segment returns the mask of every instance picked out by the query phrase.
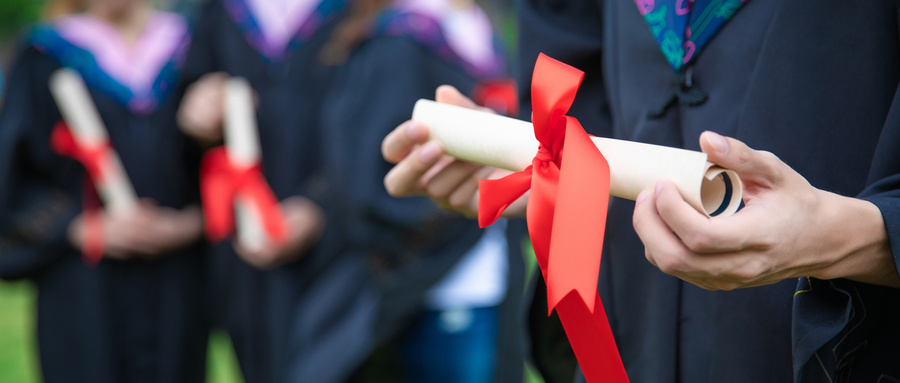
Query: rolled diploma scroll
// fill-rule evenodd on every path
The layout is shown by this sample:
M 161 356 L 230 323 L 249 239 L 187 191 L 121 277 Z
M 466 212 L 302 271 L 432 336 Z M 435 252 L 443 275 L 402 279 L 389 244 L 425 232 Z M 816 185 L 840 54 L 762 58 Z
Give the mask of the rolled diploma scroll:
M 225 103 L 224 138 L 226 152 L 230 160 L 235 166 L 248 167 L 257 165 L 261 160 L 261 150 L 256 121 L 252 89 L 248 81 L 244 78 L 234 77 L 226 85 Z M 268 236 L 262 224 L 261 217 L 246 195 L 239 193 L 235 198 L 235 218 L 237 242 L 248 251 L 258 251 L 264 249 L 269 243 Z
M 52 74 L 49 80 L 50 89 L 62 115 L 79 146 L 96 146 L 109 144 L 109 136 L 83 80 L 79 74 L 72 69 L 64 68 L 58 70 Z M 95 186 L 108 211 L 112 214 L 121 214 L 131 212 L 137 205 L 138 198 L 117 153 L 113 150 L 110 155 L 111 162 L 105 165 L 113 168 L 103 170 L 104 176 L 102 180 L 94 180 Z
M 705 153 L 655 145 L 597 137 L 591 138 L 608 162 L 610 170 L 610 195 L 634 201 L 642 190 L 653 188 L 658 180 L 667 179 L 674 181 L 685 200 L 699 211 L 709 216 L 727 216 L 737 211 L 742 199 L 742 185 L 739 177 L 734 171 L 725 169 L 708 162 Z M 440 141 L 447 154 L 460 159 L 514 171 L 521 171 L 531 164 L 539 146 L 530 123 L 494 114 L 435 102 L 423 99 L 418 101 L 414 108 L 412 119 L 424 123 L 429 127 L 430 139 Z

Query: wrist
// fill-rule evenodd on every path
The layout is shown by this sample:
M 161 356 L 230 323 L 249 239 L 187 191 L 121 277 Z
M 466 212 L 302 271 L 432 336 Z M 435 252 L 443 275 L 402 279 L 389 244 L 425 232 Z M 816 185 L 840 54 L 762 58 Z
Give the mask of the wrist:
M 814 277 L 822 279 L 842 278 L 865 283 L 896 287 L 900 287 L 900 282 L 893 259 L 887 233 L 881 212 L 877 206 L 868 201 L 824 192 L 822 214 L 823 220 L 818 223 L 825 229 L 820 238 L 827 238 L 826 244 L 828 264 Z
M 67 229 L 66 234 L 66 238 L 69 244 L 74 248 L 78 250 L 82 249 L 84 237 L 84 215 L 83 213 L 76 216 L 70 223 Z

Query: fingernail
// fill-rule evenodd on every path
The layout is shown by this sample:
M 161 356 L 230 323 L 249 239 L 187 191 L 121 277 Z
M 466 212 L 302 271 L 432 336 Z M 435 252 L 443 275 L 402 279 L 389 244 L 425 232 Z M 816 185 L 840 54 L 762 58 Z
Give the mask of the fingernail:
M 707 132 L 708 143 L 712 146 L 714 150 L 721 154 L 727 154 L 729 148 L 727 140 L 722 136 L 714 132 L 708 131 Z
M 658 194 L 663 190 L 664 186 L 664 182 L 662 181 L 658 181 L 656 184 L 655 189 L 655 193 Z
M 406 129 L 406 134 L 409 139 L 416 141 L 425 138 L 426 133 L 426 129 L 424 125 L 418 122 L 411 122 Z
M 430 164 L 436 161 L 440 154 L 440 150 L 437 144 L 432 142 L 429 142 L 422 146 L 419 155 L 421 160 L 426 163 Z
M 640 203 L 648 197 L 646 196 L 650 193 L 649 192 L 645 190 L 641 192 L 640 193 L 637 197 L 635 202 L 638 204 Z

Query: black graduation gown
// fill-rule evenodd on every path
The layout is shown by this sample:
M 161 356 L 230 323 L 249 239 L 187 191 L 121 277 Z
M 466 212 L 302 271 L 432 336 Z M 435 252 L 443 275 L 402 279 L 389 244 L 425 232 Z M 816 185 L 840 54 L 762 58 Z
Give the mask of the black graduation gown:
M 198 247 L 175 251 L 154 261 L 135 260 L 129 261 L 102 260 L 95 266 L 86 265 L 79 252 L 68 244 L 65 234 L 71 220 L 82 211 L 82 189 L 86 175 L 81 165 L 71 159 L 54 154 L 50 148 L 50 131 L 61 116 L 47 86 L 49 75 L 61 67 L 59 63 L 26 42 L 20 46 L 10 73 L 3 112 L 0 116 L 0 269 L 0 277 L 6 279 L 29 278 L 37 287 L 37 334 L 43 378 L 48 382 L 201 382 L 205 377 L 206 351 L 208 327 L 205 312 L 205 264 Z M 199 203 L 196 176 L 199 149 L 180 134 L 175 125 L 175 111 L 180 97 L 169 95 L 164 104 L 148 115 L 135 114 L 103 93 L 90 87 L 91 95 L 109 132 L 112 145 L 118 153 L 139 197 L 152 199 L 162 206 L 177 208 Z
M 814 187 L 853 197 L 872 185 L 865 195 L 882 209 L 896 258 L 900 240 L 897 221 L 898 82 L 900 78 L 897 1 L 803 3 L 796 1 L 750 0 L 707 45 L 691 67 L 693 85 L 709 97 L 698 106 L 687 106 L 686 77 L 672 71 L 632 0 L 524 1 L 520 10 L 520 78 L 523 90 L 529 89 L 532 66 L 539 51 L 587 71 L 571 112 L 593 134 L 698 150 L 698 136 L 707 129 L 742 140 L 755 149 L 771 151 L 807 178 Z M 633 382 L 761 382 L 826 381 L 825 372 L 835 381 L 874 381 L 882 374 L 897 377 L 897 290 L 844 281 L 815 281 L 813 290 L 793 296 L 798 282 L 790 279 L 773 285 L 728 292 L 709 292 L 660 273 L 642 257 L 642 246 L 631 225 L 633 202 L 615 199 L 611 203 L 599 288 L 626 368 Z M 530 102 L 525 91 L 523 104 Z
M 370 330 L 365 319 L 374 313 L 374 300 L 362 286 L 368 281 L 366 267 L 358 260 L 334 257 L 331 247 L 342 245 L 329 234 L 298 261 L 267 271 L 257 270 L 237 257 L 230 241 L 215 245 L 211 252 L 212 301 L 215 305 L 215 320 L 227 330 L 233 343 L 244 378 L 248 383 L 294 381 L 329 382 L 328 374 L 352 371 L 356 353 L 368 337 L 362 334 Z M 258 95 L 257 119 L 262 151 L 262 172 L 279 200 L 294 196 L 305 196 L 324 206 L 322 182 L 315 174 L 319 166 L 318 113 L 330 74 L 330 68 L 320 63 L 318 56 L 323 44 L 328 41 L 337 18 L 331 19 L 302 41 L 291 45 L 281 59 L 268 59 L 251 45 L 222 2 L 217 0 L 208 2 L 201 11 L 194 43 L 185 70 L 185 77 L 194 81 L 206 73 L 221 71 L 247 78 Z M 304 355 L 304 361 L 316 361 L 305 374 L 324 373 L 316 378 L 286 377 L 288 364 L 297 362 L 297 355 Z M 340 358 L 320 360 L 312 356 L 328 354 L 329 346 L 343 351 Z
M 388 340 L 409 324 L 413 317 L 422 312 L 425 293 L 448 272 L 479 239 L 482 232 L 475 221 L 442 210 L 426 197 L 399 198 L 388 196 L 382 180 L 392 166 L 381 158 L 381 140 L 395 127 L 410 117 L 413 104 L 420 98 L 433 99 L 436 87 L 443 84 L 455 85 L 463 94 L 470 94 L 479 80 L 460 66 L 436 55 L 433 50 L 406 36 L 377 35 L 361 43 L 336 70 L 334 84 L 329 90 L 323 112 L 322 136 L 331 196 L 342 203 L 335 204 L 337 222 L 329 226 L 345 231 L 340 235 L 350 243 L 345 251 L 368 260 L 377 274 L 379 289 L 383 294 L 376 331 L 379 340 Z M 522 318 L 520 310 L 523 291 L 523 261 L 517 245 L 509 254 L 509 283 L 506 300 L 502 307 L 503 318 L 495 381 L 502 382 L 522 381 Z

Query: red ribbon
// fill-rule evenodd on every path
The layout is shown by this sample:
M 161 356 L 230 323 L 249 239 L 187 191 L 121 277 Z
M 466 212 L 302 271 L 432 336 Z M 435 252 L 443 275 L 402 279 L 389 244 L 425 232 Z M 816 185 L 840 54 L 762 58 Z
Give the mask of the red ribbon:
M 229 159 L 224 147 L 218 147 L 209 150 L 202 160 L 201 167 L 201 194 L 206 227 L 206 235 L 211 241 L 218 242 L 228 237 L 234 226 L 234 199 L 239 194 L 246 196 L 258 213 L 269 239 L 276 244 L 283 244 L 287 239 L 287 224 L 275 195 L 263 177 L 260 166 L 240 167 L 233 164 Z
M 533 122 L 535 134 L 540 146 L 531 166 L 522 171 L 497 180 L 480 181 L 479 224 L 483 227 L 492 224 L 510 204 L 530 189 L 526 216 L 533 247 L 548 290 L 548 309 L 556 309 L 579 364 L 589 382 L 628 382 L 627 376 L 617 349 L 597 288 L 608 205 L 610 176 L 608 164 L 577 120 L 566 115 L 573 102 L 584 72 L 541 54 L 536 62 L 532 83 Z
M 116 169 L 112 164 L 111 154 L 114 152 L 108 141 L 97 145 L 84 145 L 76 141 L 67 125 L 63 121 L 59 121 L 54 127 L 51 133 L 51 147 L 57 154 L 73 158 L 82 164 L 86 170 L 90 179 L 96 182 L 102 182 L 105 178 L 111 176 L 107 173 Z
M 89 179 L 95 183 L 100 182 L 111 177 L 110 172 L 114 172 L 118 169 L 113 165 L 111 156 L 114 151 L 108 141 L 97 145 L 83 145 L 76 140 L 68 127 L 63 121 L 59 121 L 54 127 L 51 133 L 50 142 L 51 148 L 55 153 L 75 159 L 85 167 Z M 83 194 L 83 204 L 84 212 L 83 216 L 84 234 L 82 249 L 82 256 L 86 263 L 94 266 L 102 259 L 104 248 L 102 217 L 99 213 L 101 206 L 96 196 L 96 190 L 91 183 L 86 182 Z
M 509 116 L 514 116 L 518 115 L 518 100 L 516 86 L 515 82 L 509 78 L 502 80 L 488 81 L 477 85 L 473 92 L 473 100 L 479 105 L 488 107 L 501 114 Z

